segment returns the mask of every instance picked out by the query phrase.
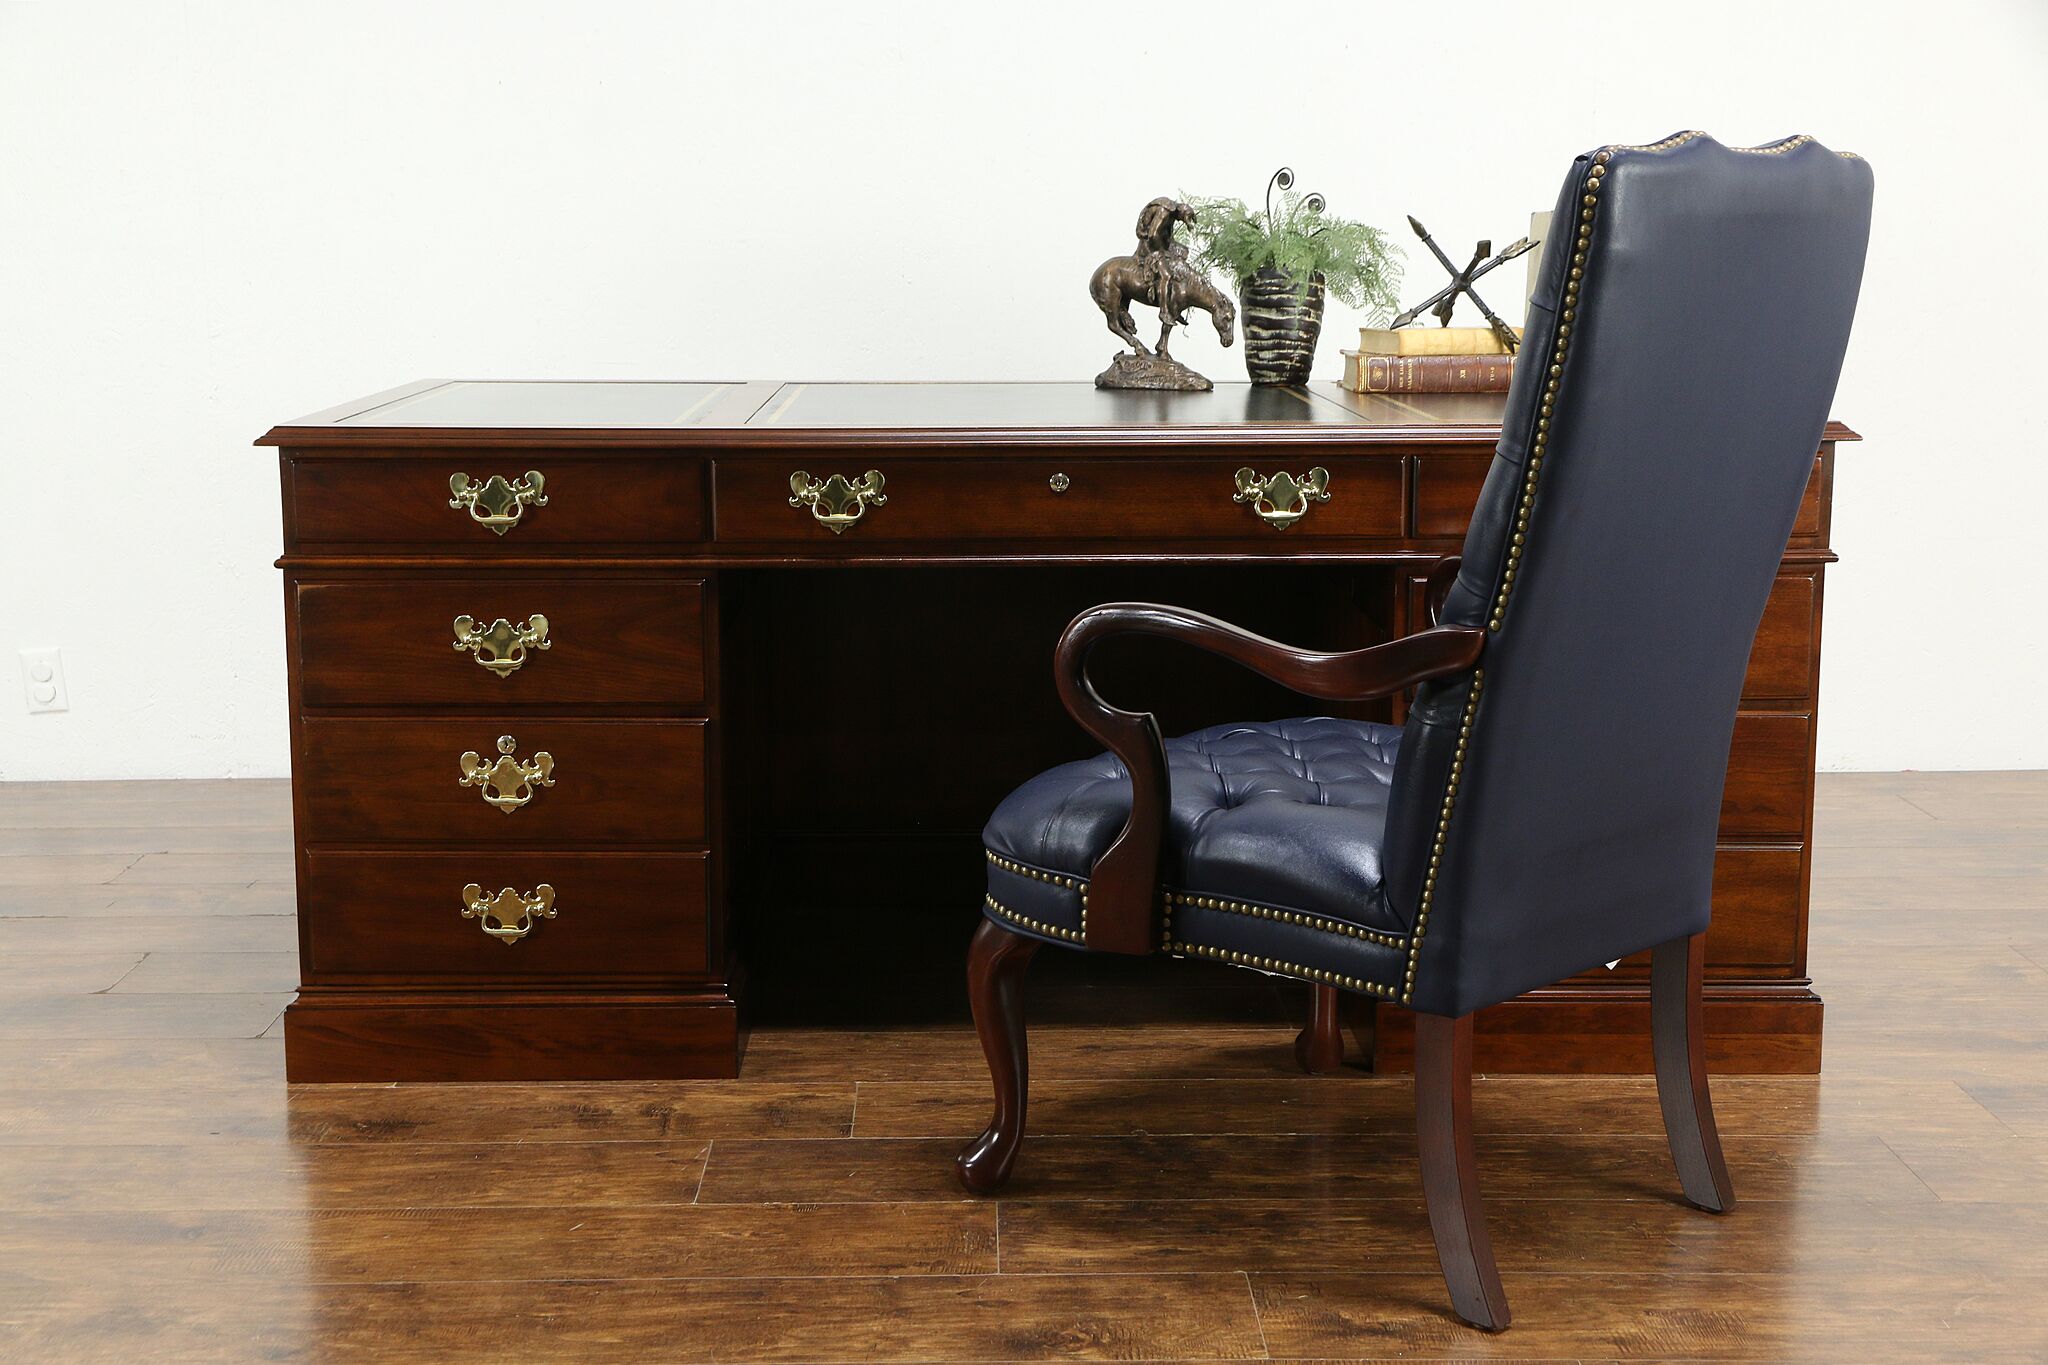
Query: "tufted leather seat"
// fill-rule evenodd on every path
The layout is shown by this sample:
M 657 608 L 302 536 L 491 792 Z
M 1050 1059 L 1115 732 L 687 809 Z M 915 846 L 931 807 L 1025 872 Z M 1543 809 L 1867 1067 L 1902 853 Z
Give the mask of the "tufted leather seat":
M 1304 976 L 1324 972 L 1365 983 L 1397 981 L 1407 926 L 1385 896 L 1381 854 L 1390 790 L 1403 731 L 1394 726 L 1327 717 L 1215 726 L 1166 742 L 1171 795 L 1164 874 L 1171 950 L 1232 960 L 1259 956 Z M 1021 932 L 1071 943 L 1080 939 L 1087 877 L 1128 817 L 1132 797 L 1128 773 L 1118 759 L 1106 754 L 1047 770 L 1002 801 L 983 832 L 988 859 L 988 912 Z

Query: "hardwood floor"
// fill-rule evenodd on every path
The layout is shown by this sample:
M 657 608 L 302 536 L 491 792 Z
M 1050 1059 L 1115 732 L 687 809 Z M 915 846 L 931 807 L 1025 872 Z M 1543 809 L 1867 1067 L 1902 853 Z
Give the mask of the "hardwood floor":
M 1681 1208 L 1649 1078 L 1486 1077 L 1474 1087 L 1482 1169 L 1515 1328 L 1489 1339 L 1450 1318 L 1421 1203 L 1407 1077 L 1303 1077 L 1294 1068 L 1287 1000 L 1250 976 L 1197 976 L 1204 998 L 1104 1002 L 1083 978 L 1034 994 L 1032 1125 L 1008 1196 L 971 1201 L 952 1182 L 951 1155 L 987 1116 L 988 1091 L 970 1029 L 756 1032 L 740 1082 L 286 1088 L 276 1021 L 294 982 L 287 794 L 278 783 L 0 785 L 0 1360 L 877 1361 L 1120 1359 L 2036 1361 L 2048 1351 L 2048 772 L 1822 777 L 1811 954 L 1829 1014 L 1823 1075 L 1716 1078 L 1716 1106 L 1741 1207 L 1723 1219 Z

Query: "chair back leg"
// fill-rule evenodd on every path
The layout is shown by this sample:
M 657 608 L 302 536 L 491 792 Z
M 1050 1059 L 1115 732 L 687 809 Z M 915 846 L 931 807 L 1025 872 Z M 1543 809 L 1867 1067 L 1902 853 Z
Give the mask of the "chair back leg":
M 1732 1210 L 1736 1203 L 1714 1121 L 1706 1062 L 1702 996 L 1705 951 L 1703 934 L 1664 943 L 1653 950 L 1651 995 L 1653 1042 L 1659 1097 L 1670 1148 L 1686 1199 L 1706 1211 L 1721 1213 Z
M 994 1192 L 1008 1180 L 1025 1124 L 1028 1086 L 1027 1041 L 1024 1019 L 1023 982 L 1025 971 L 1039 941 L 1011 932 L 984 917 L 973 939 L 968 962 L 967 985 L 977 1032 L 993 1082 L 995 1107 L 991 1121 L 981 1136 L 961 1152 L 955 1163 L 960 1181 L 972 1193 Z
M 1416 1121 L 1425 1198 L 1440 1263 L 1455 1311 L 1468 1323 L 1488 1331 L 1505 1330 L 1512 1319 L 1492 1251 L 1477 1174 L 1471 1118 L 1472 1017 L 1415 1016 Z

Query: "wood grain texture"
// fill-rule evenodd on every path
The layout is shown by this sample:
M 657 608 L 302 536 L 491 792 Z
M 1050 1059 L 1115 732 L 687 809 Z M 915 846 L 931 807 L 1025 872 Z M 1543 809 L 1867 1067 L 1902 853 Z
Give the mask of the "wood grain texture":
M 1373 1198 L 1410 1193 L 1417 1182 L 1413 1135 L 1389 1133 L 1368 1143 L 1346 1136 L 1026 1137 L 1010 1187 L 1019 1197 L 1076 1198 L 1129 1181 L 1174 1198 Z M 947 1141 L 717 1141 L 700 1200 L 707 1203 L 831 1202 L 851 1199 L 952 1200 L 964 1198 L 946 1170 Z M 1656 1135 L 1488 1134 L 1477 1139 L 1478 1160 L 1491 1198 L 1670 1198 L 1677 1185 L 1662 1133 Z M 1873 1135 L 1847 1133 L 1814 1137 L 1729 1136 L 1724 1144 L 1733 1180 L 1752 1199 L 1786 1199 L 1805 1192 L 1911 1201 L 1936 1198 L 1899 1156 Z
M 216 1049 L 205 1057 L 211 1067 L 193 1074 L 162 1046 L 127 1055 L 102 1044 L 83 1057 L 50 1056 L 45 1074 L 0 1076 L 0 1142 L 15 1144 L 163 1145 L 189 1142 L 265 1140 L 329 1143 L 485 1143 L 505 1141 L 670 1141 L 724 1137 L 827 1137 L 848 1135 L 855 1106 L 853 1083 L 727 1085 L 706 1081 L 465 1085 L 420 1083 L 405 1086 L 329 1085 L 292 1087 L 279 1104 L 282 1067 L 273 1042 L 262 1043 L 263 1058 Z M 144 1084 L 144 1067 L 164 1077 Z
M 720 461 L 715 469 L 717 534 L 721 541 L 811 544 L 823 551 L 881 541 L 1198 539 L 1258 543 L 1278 534 L 1235 498 L 1234 471 L 1262 453 L 1250 448 L 1207 461 L 1120 460 L 1077 449 L 1047 460 L 990 460 L 966 448 L 949 460 L 889 460 L 879 455 L 837 457 L 869 460 L 885 477 L 888 503 L 870 508 L 856 525 L 837 536 L 803 509 L 789 506 L 791 475 L 799 465 L 820 479 L 833 471 L 855 479 L 869 466 L 821 466 L 815 457 L 791 455 L 788 464 Z M 1399 460 L 1343 458 L 1330 451 L 1309 449 L 1278 455 L 1298 479 L 1317 464 L 1330 470 L 1328 503 L 1317 503 L 1285 533 L 1292 541 L 1338 537 L 1396 539 L 1402 535 L 1403 473 Z M 1048 484 L 1054 474 L 1069 473 L 1067 491 L 1054 493 Z
M 350 988 L 307 987 L 283 1014 L 288 1074 L 297 1081 L 368 1083 L 389 1081 L 395 1073 L 416 1081 L 628 1080 L 732 1075 L 738 1054 L 737 1010 L 722 984 L 636 994 L 623 987 L 499 990 L 489 995 L 391 990 L 368 995 Z
M 629 1205 L 690 1204 L 695 1198 L 710 1145 L 700 1142 L 521 1144 L 510 1134 L 506 1140 L 480 1144 L 294 1144 L 285 1149 L 258 1143 L 83 1148 L 23 1145 L 0 1147 L 0 1208 L 47 1211 L 223 1209 L 283 1209 L 523 1206 L 535 1203 Z
M 1341 1085 L 1317 1077 L 1193 1076 L 1175 1079 L 1134 1076 L 1033 1078 L 1031 1132 L 1043 1136 L 1162 1136 L 1178 1134 L 1362 1134 L 1403 1129 L 1412 1121 L 1412 1087 L 1405 1077 L 1346 1074 Z M 1890 1106 L 1923 1106 L 1930 1112 L 1969 1108 L 1964 1095 L 1982 1100 L 1979 1086 L 1939 1080 L 1717 1075 L 1713 1081 L 1719 1125 L 1726 1134 L 1798 1135 L 1867 1119 Z M 1654 1078 L 1645 1076 L 1480 1076 L 1474 1082 L 1474 1127 L 1481 1133 L 1545 1134 L 1586 1131 L 1654 1137 L 1664 1132 Z M 860 1081 L 853 1137 L 939 1137 L 972 1129 L 986 1107 L 985 1087 L 974 1081 Z M 1984 1084 L 1981 1088 L 2021 1114 L 2036 1104 L 2048 1119 L 2048 1088 Z
M 239 1286 L 231 1298 L 201 1288 L 167 1292 L 117 1312 L 127 1296 L 99 1285 L 27 1289 L 13 1295 L 21 1304 L 0 1327 L 0 1348 L 30 1359 L 90 1332 L 98 1351 L 158 1362 L 305 1356 L 317 1342 L 320 1359 L 457 1362 L 698 1360 L 795 1362 L 856 1359 L 895 1362 L 1127 1360 L 1143 1352 L 1154 1358 L 1254 1359 L 1264 1355 L 1259 1320 L 1241 1274 L 1198 1276 L 1074 1277 L 966 1276 L 566 1281 L 334 1286 L 310 1295 L 293 1286 Z
M 1806 824 L 1812 775 L 1811 765 L 1812 721 L 1811 715 L 1744 712 L 1738 715 L 1731 744 L 1729 768 L 1723 798 L 1721 828 L 1724 839 L 1803 835 Z
M 8 1360 L 857 1361 L 1120 1359 L 2037 1362 L 2048 1352 L 2034 1303 L 2048 1285 L 2048 936 L 2036 911 L 1942 899 L 1951 884 L 2048 878 L 2048 774 L 1822 777 L 1814 837 L 1820 850 L 1912 848 L 1880 864 L 1896 894 L 1872 905 L 1836 878 L 1816 887 L 1814 955 L 1835 984 L 1825 1073 L 1713 1077 L 1717 1119 L 1742 1206 L 1723 1219 L 1681 1205 L 1650 1077 L 1479 1075 L 1472 1086 L 1478 1155 L 1514 1329 L 1488 1340 L 1450 1318 L 1422 1206 L 1407 1077 L 1295 1071 L 1295 1014 L 1194 1025 L 1208 976 L 1180 996 L 1156 985 L 1139 1016 L 1118 1021 L 1074 988 L 1034 997 L 1032 1123 L 1008 1195 L 971 1201 L 953 1184 L 950 1157 L 987 1116 L 986 1068 L 964 1023 L 892 1030 L 768 1029 L 750 1037 L 743 1081 L 286 1086 L 278 1038 L 171 1038 L 190 992 L 110 992 L 43 945 L 73 943 L 180 986 L 202 976 L 248 996 L 276 969 L 277 948 L 107 946 L 152 924 L 269 924 L 277 915 L 195 918 L 181 899 L 156 914 L 32 916 L 0 957 L 46 1003 L 126 999 L 128 1036 L 10 1038 L 0 1050 L 0 1357 Z M 179 811 L 178 795 L 110 790 L 102 812 L 79 790 L 62 794 L 75 829 L 148 827 L 151 799 Z M 211 835 L 227 806 L 194 783 Z
M 701 843 L 706 836 L 705 725 L 695 721 L 603 721 L 501 714 L 434 718 L 306 718 L 296 770 L 304 789 L 308 842 L 419 841 L 532 848 L 573 843 Z M 527 805 L 504 811 L 485 802 L 479 788 L 460 785 L 460 755 L 474 751 L 486 765 L 499 758 L 496 743 L 505 734 L 518 741 L 514 756 L 525 762 L 542 750 L 554 756 L 553 786 L 534 788 Z
M 1540 1356 L 1604 1360 L 1839 1361 L 1846 1338 L 1865 1343 L 1861 1359 L 1903 1361 L 2024 1361 L 2048 1347 L 2048 1335 L 2015 1300 L 1986 1304 L 1976 1280 L 1935 1270 L 1911 1278 L 1818 1270 L 1787 1280 L 1745 1273 L 1718 1276 L 1508 1272 L 1505 1288 L 1518 1307 L 1518 1334 L 1499 1343 L 1503 1350 Z M 1436 1277 L 1422 1274 L 1359 1275 L 1331 1273 L 1253 1278 L 1268 1349 L 1276 1358 L 1332 1358 L 1353 1352 L 1439 1359 L 1474 1353 L 1471 1328 L 1419 1311 Z M 2018 1295 L 2029 1298 L 2044 1286 L 2038 1279 L 2013 1283 Z
M 382 579 L 295 583 L 303 706 L 455 706 L 498 709 L 508 706 L 575 705 L 686 711 L 700 706 L 705 695 L 703 584 L 698 580 L 499 573 L 485 577 L 418 574 L 397 585 Z M 539 613 L 549 622 L 548 649 L 529 649 L 517 669 L 500 677 L 454 646 L 453 620 L 467 614 L 483 629 L 501 617 L 517 627 Z
M 0 1274 L 90 1278 L 103 1257 L 119 1257 L 150 1281 L 230 1279 L 322 1284 L 512 1280 L 750 1278 L 763 1276 L 976 1275 L 996 1273 L 996 1207 L 873 1203 L 755 1207 L 682 1205 L 614 1207 L 578 1203 L 567 1207 L 449 1207 L 386 1209 L 144 1211 L 0 1214 Z
M 700 540 L 706 523 L 701 466 L 697 461 L 623 456 L 597 460 L 568 450 L 470 451 L 455 452 L 403 452 L 396 458 L 307 458 L 285 461 L 287 551 L 317 546 L 409 547 L 489 558 L 531 553 L 536 547 L 669 545 Z M 466 510 L 450 507 L 449 476 L 465 472 L 479 483 L 497 474 L 514 481 L 530 470 L 543 473 L 547 505 L 531 507 L 502 535 L 474 522 Z
M 309 984 L 391 979 L 430 983 L 513 981 L 535 983 L 703 975 L 709 961 L 707 856 L 701 853 L 439 852 L 352 853 L 308 850 L 304 974 Z M 464 888 L 473 883 L 489 896 L 508 886 L 524 896 L 543 883 L 554 888 L 553 919 L 535 920 L 525 938 L 503 943 L 485 932 L 479 919 L 464 917 Z

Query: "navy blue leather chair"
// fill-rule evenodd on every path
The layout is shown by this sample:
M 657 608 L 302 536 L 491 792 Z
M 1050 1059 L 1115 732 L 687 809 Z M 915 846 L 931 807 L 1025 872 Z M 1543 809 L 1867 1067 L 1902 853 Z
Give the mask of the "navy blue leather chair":
M 1007 1179 L 1025 1122 L 1022 972 L 1038 945 L 1207 958 L 1362 994 L 1416 1012 L 1417 1125 L 1431 1223 L 1456 1312 L 1493 1330 L 1510 1320 L 1489 1245 L 1470 1132 L 1471 1013 L 1637 950 L 1652 949 L 1653 1048 L 1666 1126 L 1687 1199 L 1714 1212 L 1734 1204 L 1712 1119 L 1702 1047 L 1700 986 L 1721 791 L 1747 657 L 1829 413 L 1858 296 L 1873 188 L 1867 163 L 1803 137 L 1741 149 L 1689 132 L 1649 146 L 1612 146 L 1576 158 L 1560 193 L 1497 450 L 1462 551 L 1434 581 L 1432 628 L 1364 650 L 1331 655 L 1290 648 L 1196 613 L 1144 603 L 1099 606 L 1074 619 L 1058 646 L 1055 679 L 1070 713 L 1111 752 L 1041 774 L 1005 799 L 984 830 L 989 888 L 968 971 L 976 1023 L 996 1086 L 995 1118 L 957 1163 L 966 1186 L 987 1193 Z M 1123 632 L 1162 636 L 1215 652 L 1314 698 L 1357 701 L 1420 685 L 1403 727 L 1327 717 L 1226 725 L 1163 742 L 1153 717 L 1102 700 L 1086 676 L 1091 647 Z

